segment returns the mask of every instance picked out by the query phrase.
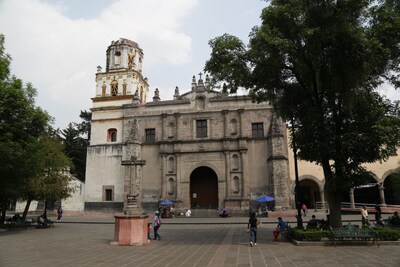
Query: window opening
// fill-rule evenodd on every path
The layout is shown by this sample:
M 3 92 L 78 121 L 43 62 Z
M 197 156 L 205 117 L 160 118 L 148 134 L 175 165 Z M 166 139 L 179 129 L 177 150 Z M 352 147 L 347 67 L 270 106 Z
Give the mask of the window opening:
M 207 120 L 197 120 L 196 123 L 196 128 L 197 138 L 203 138 L 207 137 Z
M 252 137 L 255 138 L 260 137 L 264 137 L 263 123 L 252 123 Z

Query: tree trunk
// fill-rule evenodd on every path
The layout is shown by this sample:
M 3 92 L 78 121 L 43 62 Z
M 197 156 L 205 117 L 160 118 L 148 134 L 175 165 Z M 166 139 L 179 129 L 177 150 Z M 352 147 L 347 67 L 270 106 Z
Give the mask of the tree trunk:
M 32 199 L 29 197 L 27 200 L 27 201 L 22 217 L 23 221 L 25 221 L 28 213 L 29 209 Z
M 44 210 L 43 217 L 46 221 L 47 219 L 47 200 L 45 200 Z
M 341 210 L 341 206 L 342 194 L 338 192 L 334 192 L 333 190 L 328 189 L 328 201 L 330 213 L 329 214 L 329 223 L 331 227 L 336 228 L 341 227 L 342 225 Z
M 328 158 L 325 158 L 322 162 L 323 169 L 325 178 L 325 189 L 328 193 L 328 204 L 330 212 L 329 215 L 329 225 L 334 228 L 340 227 L 342 226 L 341 213 L 341 209 L 342 193 L 336 188 L 335 183 L 335 178 Z
M 5 221 L 6 216 L 6 212 L 7 204 L 6 206 L 7 200 L 5 198 L 1 197 L 0 200 L 1 209 L 1 213 L 0 224 L 3 225 Z

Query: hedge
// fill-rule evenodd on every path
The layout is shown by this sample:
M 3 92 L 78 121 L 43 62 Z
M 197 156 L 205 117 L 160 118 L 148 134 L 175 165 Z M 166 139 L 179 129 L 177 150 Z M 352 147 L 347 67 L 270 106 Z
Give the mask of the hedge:
M 301 229 L 293 228 L 292 231 L 292 238 L 299 241 L 320 241 L 325 238 L 328 238 L 330 232 L 329 230 L 309 229 Z M 374 230 L 378 232 L 379 240 L 382 241 L 396 241 L 400 239 L 400 230 L 395 229 L 381 228 L 374 228 Z

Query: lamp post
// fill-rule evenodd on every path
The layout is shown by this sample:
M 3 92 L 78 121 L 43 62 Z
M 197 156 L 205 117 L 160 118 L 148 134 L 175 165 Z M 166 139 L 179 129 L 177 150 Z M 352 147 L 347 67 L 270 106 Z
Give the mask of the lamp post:
M 299 228 L 303 228 L 303 223 L 302 219 L 301 208 L 299 200 L 299 188 L 300 190 L 298 173 L 297 156 L 297 149 L 295 137 L 295 136 L 294 115 L 293 114 L 291 119 L 292 129 L 292 144 L 294 157 L 295 177 L 295 203 L 297 211 L 297 227 Z

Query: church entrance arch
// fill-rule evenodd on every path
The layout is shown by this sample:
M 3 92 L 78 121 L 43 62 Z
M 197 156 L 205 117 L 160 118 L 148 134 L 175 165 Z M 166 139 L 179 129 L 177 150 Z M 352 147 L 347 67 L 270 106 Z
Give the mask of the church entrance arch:
M 308 208 L 315 208 L 316 203 L 321 201 L 320 192 L 319 187 L 317 183 L 311 179 L 302 179 L 299 183 L 299 201 L 301 205 L 302 203 L 306 204 Z
M 192 208 L 213 209 L 218 209 L 218 179 L 216 174 L 211 168 L 202 166 L 204 167 L 199 167 L 194 170 L 193 171 L 190 176 L 190 205 Z
M 393 205 L 398 205 L 400 202 L 400 191 L 397 189 L 400 188 L 400 175 L 395 173 L 390 175 L 385 179 L 383 186 L 384 186 L 384 188 L 385 200 L 386 204 Z
M 373 176 L 367 174 L 367 175 L 364 180 L 363 184 L 355 186 L 353 189 L 354 198 L 354 202 L 356 206 L 361 206 L 365 204 L 375 204 L 380 203 L 379 186 L 379 185 Z M 351 203 L 350 194 L 344 194 L 342 197 L 342 202 L 347 203 Z

